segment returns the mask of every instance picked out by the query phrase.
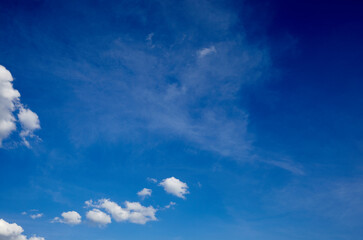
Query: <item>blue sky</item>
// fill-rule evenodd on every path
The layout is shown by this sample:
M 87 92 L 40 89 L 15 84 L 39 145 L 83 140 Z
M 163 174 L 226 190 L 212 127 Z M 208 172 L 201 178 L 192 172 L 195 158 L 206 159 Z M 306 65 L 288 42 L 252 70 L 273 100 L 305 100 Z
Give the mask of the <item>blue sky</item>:
M 363 120 L 362 75 L 363 4 L 356 1 L 196 1 L 3 1 L 0 7 L 0 240 L 126 239 L 133 240 L 145 239 L 172 240 L 195 239 L 222 239 L 269 240 L 300 239 L 359 240 L 363 234 L 363 175 L 362 152 Z

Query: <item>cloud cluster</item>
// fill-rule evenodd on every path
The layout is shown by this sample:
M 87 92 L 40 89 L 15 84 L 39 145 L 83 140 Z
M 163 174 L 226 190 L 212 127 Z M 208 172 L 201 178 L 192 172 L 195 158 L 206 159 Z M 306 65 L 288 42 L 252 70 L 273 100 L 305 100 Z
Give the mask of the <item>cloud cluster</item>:
M 138 224 L 144 224 L 150 221 L 156 221 L 157 219 L 155 216 L 157 210 L 151 206 L 147 207 L 143 206 L 138 202 L 133 202 L 125 201 L 125 207 L 122 207 L 116 203 L 108 199 L 101 199 L 96 202 L 94 202 L 91 200 L 85 202 L 87 207 L 92 207 L 100 209 L 103 209 L 112 216 L 113 219 L 118 222 L 127 221 Z
M 15 223 L 9 223 L 2 219 L 0 219 L 0 240 L 28 240 L 28 239 L 25 235 L 22 234 L 24 230 L 23 229 L 23 228 Z M 46 240 L 42 237 L 32 236 L 31 238 L 30 236 L 29 240 Z
M 167 178 L 161 181 L 159 185 L 162 186 L 167 193 L 177 196 L 177 197 L 185 199 L 185 195 L 189 193 L 187 184 L 174 177 L 169 177 L 171 178 Z
M 67 211 L 69 212 L 64 212 L 61 214 L 62 218 L 56 217 L 54 218 L 52 222 L 58 222 L 67 224 L 72 225 L 76 225 L 81 223 L 81 218 L 80 214 L 75 211 Z
M 87 212 L 86 215 L 87 220 L 91 223 L 101 227 L 111 223 L 113 218 L 117 222 L 129 222 L 137 224 L 145 224 L 150 221 L 156 221 L 157 219 L 155 215 L 158 210 L 168 209 L 177 204 L 175 202 L 171 202 L 163 208 L 156 209 L 152 206 L 147 207 L 138 202 L 124 201 L 123 207 L 109 199 L 101 199 L 97 201 L 89 200 L 85 202 L 86 208 L 93 208 Z M 163 179 L 159 184 L 159 186 L 163 187 L 166 192 L 181 198 L 185 199 L 185 195 L 189 193 L 187 184 L 174 177 Z M 82 222 L 80 214 L 74 211 L 70 211 L 61 213 L 61 217 L 55 217 L 51 222 L 58 222 L 72 225 L 76 225 Z M 143 198 L 151 196 L 153 190 L 146 188 L 144 188 L 136 194 Z M 41 217 L 43 214 L 38 214 L 33 218 Z M 157 183 L 157 179 L 153 179 L 153 183 Z
M 24 144 L 29 148 L 30 145 L 27 139 L 34 136 L 33 132 L 38 129 L 40 129 L 40 123 L 37 114 L 29 109 L 25 108 L 23 104 L 20 101 L 20 92 L 13 88 L 13 83 L 12 85 L 13 78 L 11 74 L 5 67 L 0 65 L 0 147 L 2 146 L 3 140 L 9 137 L 12 132 L 16 130 L 17 126 L 16 127 L 17 121 L 21 126 L 20 136 Z

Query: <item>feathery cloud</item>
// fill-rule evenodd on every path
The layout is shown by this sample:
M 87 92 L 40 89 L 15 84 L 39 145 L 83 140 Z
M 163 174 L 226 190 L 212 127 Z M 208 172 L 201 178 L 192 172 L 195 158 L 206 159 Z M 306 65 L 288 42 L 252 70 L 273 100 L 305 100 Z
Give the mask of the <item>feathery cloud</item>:
M 200 50 L 197 52 L 199 57 L 202 58 L 213 53 L 216 53 L 216 49 L 215 46 L 212 46 L 208 48 L 204 48 Z

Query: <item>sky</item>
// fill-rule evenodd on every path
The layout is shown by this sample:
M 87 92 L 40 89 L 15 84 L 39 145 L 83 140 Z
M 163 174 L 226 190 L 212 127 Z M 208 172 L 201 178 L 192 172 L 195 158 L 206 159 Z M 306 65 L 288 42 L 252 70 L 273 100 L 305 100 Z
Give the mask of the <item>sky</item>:
M 0 0 L 0 240 L 62 240 L 75 239 L 104 240 L 154 240 L 232 239 L 257 240 L 359 240 L 363 234 L 363 97 L 363 69 L 361 65 L 363 53 L 363 3 L 351 0 L 331 1 L 243 0 L 119 1 L 84 0 L 77 1 L 24 0 Z

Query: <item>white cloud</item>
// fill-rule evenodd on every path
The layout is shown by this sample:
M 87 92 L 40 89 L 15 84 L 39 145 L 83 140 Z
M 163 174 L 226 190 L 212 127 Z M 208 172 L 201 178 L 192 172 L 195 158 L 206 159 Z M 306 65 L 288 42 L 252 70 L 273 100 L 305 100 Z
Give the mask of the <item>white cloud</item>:
M 216 49 L 215 46 L 212 46 L 208 48 L 204 48 L 198 51 L 198 56 L 201 58 L 210 54 L 215 53 L 216 53 Z
M 53 222 L 58 222 L 67 224 L 72 225 L 76 225 L 81 223 L 81 216 L 75 211 L 67 211 L 69 212 L 64 212 L 61 214 L 62 218 L 57 217 L 53 219 L 52 223 Z
M 139 202 L 130 202 L 126 201 L 126 207 L 130 214 L 129 215 L 129 221 L 133 223 L 140 224 L 144 224 L 149 221 L 153 221 L 157 220 L 155 216 L 155 214 L 157 210 L 155 209 L 151 206 L 147 207 L 142 206 Z
M 0 219 L 0 240 L 27 240 L 28 238 L 24 235 L 22 234 L 24 230 L 23 229 L 23 228 L 15 223 L 13 223 L 11 224 L 2 219 Z M 34 236 L 30 238 L 28 239 L 30 240 L 46 240 L 42 237 L 38 237 Z
M 93 204 L 92 200 L 86 201 L 86 205 L 90 206 L 104 209 L 110 214 L 111 214 L 114 219 L 119 222 L 128 220 L 129 216 L 129 212 L 118 205 L 118 204 L 107 199 L 102 199 L 97 202 L 98 203 Z
M 20 121 L 22 127 L 22 131 L 20 132 L 20 136 L 21 136 L 25 145 L 29 147 L 29 143 L 26 139 L 26 137 L 32 137 L 34 136 L 33 132 L 38 129 L 40 129 L 40 124 L 39 120 L 38 115 L 29 109 L 24 109 L 26 108 L 21 107 L 18 115 L 19 123 Z
M 41 237 L 33 236 L 28 239 L 30 240 L 45 240 L 45 238 Z
M 98 209 L 95 209 L 88 211 L 86 214 L 87 219 L 94 223 L 99 224 L 97 225 L 103 226 L 108 224 L 111 223 L 111 217 L 107 214 L 103 212 Z
M 143 198 L 145 198 L 149 196 L 151 196 L 152 192 L 152 190 L 150 189 L 145 188 L 143 189 L 137 193 L 137 195 Z
M 185 195 L 189 193 L 187 184 L 174 177 L 163 179 L 159 185 L 163 187 L 166 192 L 181 198 L 185 199 Z
M 15 103 L 19 101 L 20 95 L 18 91 L 14 89 L 12 84 L 13 78 L 10 72 L 4 67 L 0 65 L 0 147 L 3 140 L 9 136 L 11 132 L 16 129 L 15 118 L 13 115 L 13 112 L 16 108 Z
M 119 222 L 123 221 L 127 221 L 138 224 L 144 224 L 150 221 L 155 221 L 158 219 L 154 216 L 157 210 L 151 206 L 147 207 L 143 206 L 138 202 L 130 202 L 126 201 L 125 204 L 126 205 L 124 208 L 120 206 L 116 203 L 111 201 L 108 199 L 102 199 L 94 203 L 92 200 L 86 201 L 86 206 L 91 207 L 100 208 L 111 214 L 112 218 Z
M 0 65 L 0 148 L 4 140 L 9 137 L 12 132 L 16 130 L 16 124 L 18 120 L 21 125 L 22 129 L 20 135 L 22 139 L 24 144 L 29 147 L 29 143 L 26 137 L 34 137 L 33 131 L 41 128 L 40 127 L 39 120 L 37 114 L 33 112 L 29 109 L 24 108 L 24 107 L 20 101 L 20 92 L 13 88 L 13 83 L 12 85 L 13 78 L 11 74 L 5 67 Z M 14 114 L 17 111 L 19 111 L 17 120 Z
M 33 219 L 41 218 L 43 215 L 43 213 L 40 213 L 31 215 L 29 216 Z

